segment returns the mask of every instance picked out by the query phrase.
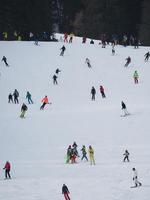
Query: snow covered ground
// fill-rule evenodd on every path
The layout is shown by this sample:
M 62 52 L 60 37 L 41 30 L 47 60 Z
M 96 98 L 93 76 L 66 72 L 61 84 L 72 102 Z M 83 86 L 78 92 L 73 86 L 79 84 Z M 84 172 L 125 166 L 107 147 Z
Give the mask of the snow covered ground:
M 65 56 L 60 58 L 59 53 L 63 43 L 59 42 L 41 42 L 38 47 L 31 42 L 0 42 L 0 59 L 4 54 L 8 59 L 10 67 L 6 67 L 2 61 L 0 65 L 0 176 L 0 200 L 53 200 L 64 199 L 61 193 L 61 189 L 63 182 L 67 185 L 70 191 L 71 200 L 150 200 L 150 123 L 149 119 L 150 113 L 150 62 L 145 63 L 143 55 L 150 49 L 145 47 L 141 47 L 136 50 L 132 47 L 128 47 L 116 46 L 116 56 L 111 56 L 111 46 L 107 46 L 106 49 L 102 49 L 97 40 L 94 45 L 90 44 L 81 44 L 81 38 L 76 38 L 72 44 L 65 44 L 66 48 Z M 81 162 L 79 157 L 77 164 L 65 164 L 66 151 L 69 145 L 72 145 L 75 140 L 78 145 L 78 150 L 81 156 L 81 150 L 82 145 L 92 145 L 95 151 L 96 166 L 91 166 L 89 162 Z M 23 102 L 27 103 L 26 96 L 27 91 L 31 92 L 34 103 L 33 105 L 28 105 L 28 109 L 25 120 L 19 118 L 21 106 Z M 139 180 L 143 183 L 142 187 L 134 189 L 129 188 L 133 185 L 132 176 L 132 167 L 138 168 Z M 6 160 L 10 160 L 12 167 L 11 172 L 12 180 L 4 181 L 4 173 L 2 169 Z M 8 104 L 8 94 L 13 91 L 17 88 L 20 94 L 19 101 L 19 105 L 12 104 Z M 46 94 L 53 105 L 47 105 L 44 111 L 40 111 L 41 100 Z M 131 115 L 127 117 L 119 117 L 122 113 L 121 106 L 122 99 L 126 103 L 127 108 Z M 131 163 L 122 163 L 124 150 L 129 149 Z M 62 71 L 58 76 L 58 85 L 53 85 L 52 78 L 57 67 Z M 90 89 L 93 85 L 97 89 L 96 101 L 91 101 Z M 136 69 L 139 74 L 139 84 L 135 85 L 133 81 L 133 74 Z M 100 85 L 104 86 L 107 98 L 102 100 L 99 90 Z M 131 56 L 132 62 L 128 68 L 124 67 L 126 57 Z M 91 60 L 92 69 L 89 69 L 85 63 L 86 56 Z

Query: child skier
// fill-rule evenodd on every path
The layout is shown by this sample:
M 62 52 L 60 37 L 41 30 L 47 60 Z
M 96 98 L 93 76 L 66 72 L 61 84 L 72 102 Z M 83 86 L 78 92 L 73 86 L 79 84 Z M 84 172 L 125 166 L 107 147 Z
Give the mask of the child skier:
M 126 59 L 126 62 L 124 66 L 127 67 L 131 62 L 131 57 L 129 55 Z
M 124 156 L 123 162 L 125 162 L 127 160 L 128 163 L 129 161 L 129 155 L 130 155 L 128 151 L 129 150 L 125 150 L 125 153 L 123 154 Z
M 95 165 L 94 152 L 94 150 L 90 144 L 89 148 L 88 152 L 89 151 L 90 164 L 92 165 L 93 163 Z
M 102 96 L 102 98 L 106 98 L 103 86 L 100 86 L 100 92 Z
M 48 97 L 46 95 L 42 100 L 43 104 L 41 105 L 40 110 L 43 110 L 46 104 L 52 104 L 50 103 L 49 102 Z
M 64 184 L 63 183 L 62 189 L 62 193 L 64 196 L 65 200 L 70 200 L 69 193 L 70 195 L 70 193 L 67 186 Z
M 6 163 L 3 169 L 5 170 L 5 179 L 9 178 L 10 179 L 11 179 L 10 172 L 11 166 L 9 162 L 7 160 Z
M 142 186 L 142 184 L 138 181 L 138 177 L 137 170 L 134 168 L 132 168 L 134 174 L 133 175 L 133 180 L 135 184 L 134 188 L 135 187 Z
M 81 151 L 82 151 L 82 155 L 81 162 L 85 157 L 86 161 L 88 161 L 88 159 L 86 155 L 87 155 L 86 149 L 85 145 L 83 145 Z
M 33 104 L 32 98 L 31 97 L 31 93 L 30 95 L 29 91 L 27 91 L 26 98 L 27 99 L 29 104 Z
M 139 79 L 138 73 L 139 72 L 135 71 L 133 76 L 134 80 L 134 83 L 137 84 L 138 84 L 138 77 Z
M 96 91 L 94 87 L 92 87 L 91 92 L 92 96 L 91 100 L 94 101 L 95 101 L 95 97 Z
M 129 112 L 128 112 L 125 104 L 122 100 L 121 104 L 123 112 L 124 110 L 124 115 L 123 116 L 129 115 Z
M 90 69 L 92 67 L 90 63 L 90 61 L 87 57 L 85 61 L 85 62 Z
M 25 114 L 28 109 L 28 107 L 23 103 L 22 107 L 21 108 L 21 113 L 20 118 L 24 118 Z
M 12 102 L 13 104 L 13 95 L 10 93 L 8 96 L 8 103 Z
M 64 45 L 63 45 L 61 49 L 60 48 L 61 51 L 60 56 L 64 56 L 64 53 L 66 49 Z
M 8 62 L 7 64 L 7 59 L 4 55 L 2 59 L 2 60 L 5 64 L 5 65 L 9 67 Z

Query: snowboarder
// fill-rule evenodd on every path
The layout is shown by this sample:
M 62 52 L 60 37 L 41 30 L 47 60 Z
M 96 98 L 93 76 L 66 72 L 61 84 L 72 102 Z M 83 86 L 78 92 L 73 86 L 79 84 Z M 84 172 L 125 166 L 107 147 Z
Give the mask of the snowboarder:
M 53 77 L 53 82 L 54 86 L 56 84 L 58 84 L 57 79 L 58 78 L 55 74 Z
M 62 71 L 61 70 L 60 71 L 58 67 L 55 72 L 56 74 L 60 74 L 58 73 Z
M 61 49 L 60 48 L 61 51 L 60 56 L 64 56 L 64 53 L 66 49 L 64 45 L 63 45 Z
M 145 62 L 149 60 L 150 54 L 150 52 L 148 52 L 144 55 L 145 57 Z
M 13 104 L 13 95 L 10 93 L 8 96 L 8 103 L 12 102 Z
M 7 64 L 7 59 L 4 55 L 2 59 L 2 60 L 5 64 L 5 65 L 9 67 L 8 62 Z
M 135 71 L 133 76 L 134 80 L 134 83 L 137 84 L 138 84 L 138 77 L 139 79 L 138 73 L 139 72 Z
M 90 69 L 92 67 L 90 63 L 90 61 L 87 57 L 85 61 L 85 62 Z
M 13 94 L 14 98 L 14 103 L 16 104 L 17 103 L 18 105 L 19 101 L 18 99 L 19 95 L 19 93 L 16 88 Z
M 88 159 L 86 155 L 87 155 L 86 149 L 85 145 L 83 145 L 81 151 L 82 151 L 82 155 L 81 162 L 85 157 L 86 161 L 88 161 Z
M 129 155 L 130 155 L 128 151 L 129 150 L 125 150 L 125 153 L 123 154 L 124 156 L 123 162 L 125 162 L 127 160 L 128 163 L 129 161 Z
M 91 92 L 92 96 L 91 100 L 94 101 L 95 101 L 95 97 L 96 91 L 94 87 L 92 87 Z
M 133 175 L 133 180 L 135 184 L 134 188 L 135 187 L 142 186 L 142 184 L 138 181 L 138 177 L 137 170 L 134 168 L 132 168 L 134 174 Z
M 24 117 L 26 112 L 28 109 L 28 108 L 23 102 L 21 109 L 21 113 L 20 118 L 26 118 Z
M 70 200 L 69 193 L 70 195 L 70 193 L 67 186 L 64 184 L 63 183 L 62 189 L 62 193 L 64 196 L 65 200 Z
M 126 59 L 126 62 L 124 66 L 127 67 L 131 62 L 131 57 L 129 55 Z
M 11 179 L 10 172 L 11 166 L 9 162 L 7 160 L 6 163 L 3 169 L 5 170 L 5 179 L 9 178 L 10 179 Z
M 49 102 L 48 97 L 46 95 L 42 100 L 43 104 L 41 105 L 40 110 L 43 110 L 46 104 L 52 104 L 50 103 Z
M 106 98 L 103 86 L 100 86 L 100 92 L 102 96 L 102 98 Z
M 95 165 L 94 152 L 94 150 L 90 144 L 89 148 L 88 152 L 89 151 L 90 164 L 92 165 L 93 163 Z
M 125 104 L 122 100 L 121 104 L 123 112 L 124 110 L 124 115 L 123 116 L 129 115 L 129 112 L 128 112 Z
M 26 98 L 27 99 L 29 104 L 33 104 L 32 98 L 30 93 L 28 92 L 30 91 L 27 91 Z

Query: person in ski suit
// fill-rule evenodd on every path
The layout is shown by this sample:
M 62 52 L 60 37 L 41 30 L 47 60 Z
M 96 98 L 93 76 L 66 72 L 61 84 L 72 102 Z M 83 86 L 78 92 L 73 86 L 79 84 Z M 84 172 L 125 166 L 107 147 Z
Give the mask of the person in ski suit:
M 94 87 L 92 87 L 91 92 L 92 96 L 91 100 L 93 101 L 94 100 L 95 102 L 95 97 L 96 91 Z
M 55 74 L 53 77 L 53 82 L 54 86 L 56 84 L 58 84 L 57 79 L 58 78 Z
M 27 91 L 26 98 L 27 99 L 29 104 L 33 104 L 32 98 L 30 93 L 31 92 Z
M 103 86 L 100 86 L 100 92 L 102 96 L 102 98 L 106 98 Z
M 135 187 L 142 186 L 141 182 L 138 181 L 138 174 L 136 169 L 134 168 L 132 168 L 134 174 L 133 175 L 133 180 L 135 184 Z
M 68 34 L 66 32 L 64 35 L 64 42 L 67 42 L 68 44 Z
M 3 169 L 5 170 L 5 179 L 9 178 L 10 179 L 11 179 L 10 172 L 11 166 L 9 162 L 7 160 Z
M 69 193 L 70 195 L 70 193 L 67 186 L 64 184 L 63 183 L 62 189 L 62 193 L 64 196 L 65 200 L 70 200 Z
M 2 59 L 2 61 L 6 64 L 4 65 L 9 66 L 7 62 L 7 59 L 4 55 Z
M 46 104 L 50 104 L 47 96 L 45 96 L 42 100 L 43 104 L 41 105 L 40 110 L 43 110 Z
M 25 114 L 28 109 L 28 108 L 23 102 L 21 109 L 21 113 L 20 118 L 24 118 Z
M 77 145 L 75 141 L 72 146 L 73 153 L 78 157 L 79 157 L 78 150 L 77 149 Z
M 16 88 L 13 94 L 14 98 L 14 103 L 16 104 L 17 103 L 18 105 L 19 101 L 18 99 L 19 95 L 19 93 Z
M 129 150 L 125 150 L 125 153 L 123 154 L 124 156 L 123 162 L 125 162 L 127 160 L 128 163 L 129 161 L 129 155 L 130 155 L 128 151 Z
M 115 48 L 114 47 L 115 45 L 113 43 L 112 48 L 112 54 L 114 57 L 115 53 Z
M 125 103 L 122 101 L 121 103 L 122 109 L 124 112 L 124 116 L 129 115 L 129 111 L 128 113 Z
M 72 43 L 74 35 L 73 33 L 70 33 L 69 38 L 69 43 Z
M 84 36 L 82 39 L 82 43 L 86 43 L 86 39 L 88 39 Z
M 90 61 L 87 57 L 85 61 L 85 62 L 90 69 L 92 67 L 90 63 Z
M 13 95 L 10 93 L 8 96 L 8 103 L 12 102 L 13 104 Z
M 139 76 L 137 71 L 135 71 L 133 75 L 135 85 L 136 84 L 138 84 L 138 80 Z
M 127 67 L 131 62 L 131 57 L 129 55 L 126 59 L 126 62 L 124 66 Z
M 64 53 L 66 49 L 64 45 L 63 45 L 61 49 L 60 48 L 61 51 L 60 56 L 64 56 Z
M 69 163 L 71 158 L 72 153 L 72 149 L 70 144 L 67 150 L 67 156 L 66 163 Z
M 81 151 L 82 151 L 82 155 L 81 162 L 85 157 L 86 161 L 88 161 L 88 159 L 86 155 L 87 155 L 86 149 L 85 145 L 83 145 Z
M 144 55 L 145 57 L 145 62 L 149 60 L 150 54 L 150 52 L 148 52 Z
M 58 67 L 55 72 L 56 74 L 60 74 L 58 73 L 62 71 L 61 70 L 60 71 Z
M 90 144 L 89 148 L 88 152 L 89 152 L 90 163 L 91 165 L 94 164 L 95 165 L 94 152 L 94 150 Z

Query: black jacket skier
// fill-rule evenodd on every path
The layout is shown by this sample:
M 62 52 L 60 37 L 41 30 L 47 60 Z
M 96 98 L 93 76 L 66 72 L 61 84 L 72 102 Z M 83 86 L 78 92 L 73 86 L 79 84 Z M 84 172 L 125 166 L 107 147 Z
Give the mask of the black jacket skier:
M 19 92 L 17 90 L 16 88 L 13 94 L 14 98 L 14 103 L 16 103 L 14 104 L 19 103 L 18 96 L 19 98 Z
M 69 193 L 70 193 L 67 186 L 64 184 L 63 183 L 62 190 L 62 194 L 64 195 L 65 199 L 66 200 L 70 200 Z
M 58 84 L 57 79 L 58 78 L 55 74 L 53 77 L 53 84 Z
M 7 62 L 7 58 L 4 56 L 3 55 L 2 61 L 4 61 L 5 65 L 8 66 L 9 66 Z
M 94 87 L 92 87 L 91 92 L 92 96 L 91 100 L 95 100 L 95 97 L 96 91 Z
M 13 104 L 13 95 L 10 93 L 8 97 L 8 103 L 12 102 Z
M 145 61 L 148 61 L 150 56 L 150 52 L 148 52 L 144 55 L 145 57 Z
M 63 56 L 64 55 L 64 51 L 67 49 L 65 47 L 64 44 L 60 50 L 61 50 L 60 56 Z

